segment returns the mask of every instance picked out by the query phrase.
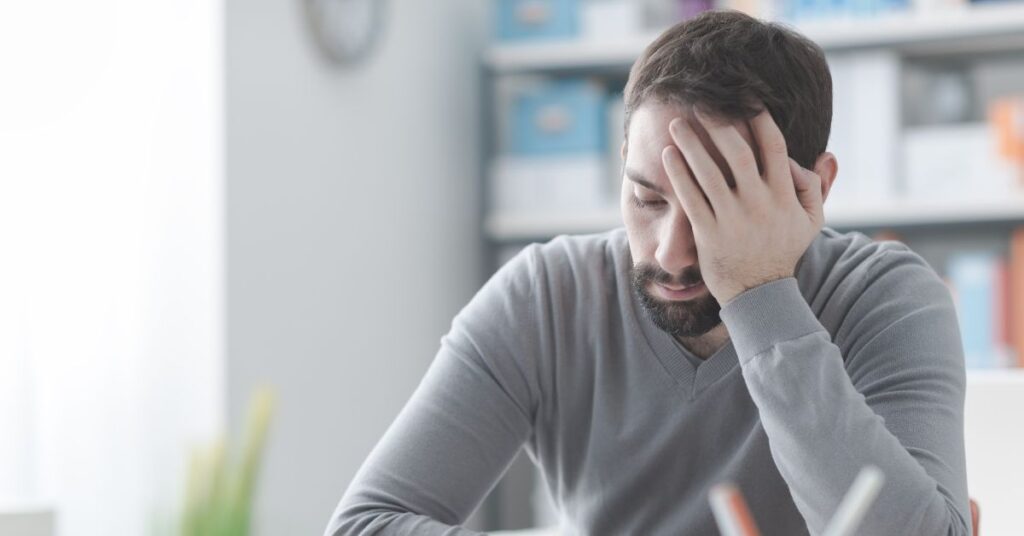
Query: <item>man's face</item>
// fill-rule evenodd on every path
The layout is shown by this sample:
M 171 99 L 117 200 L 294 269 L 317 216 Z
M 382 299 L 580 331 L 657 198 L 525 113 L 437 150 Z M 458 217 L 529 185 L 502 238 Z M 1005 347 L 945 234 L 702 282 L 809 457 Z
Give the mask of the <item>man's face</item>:
M 633 261 L 632 278 L 634 288 L 651 318 L 659 328 L 676 337 L 695 337 L 705 334 L 720 323 L 720 305 L 702 282 L 695 241 L 689 220 L 673 188 L 662 163 L 662 149 L 674 143 L 669 133 L 669 122 L 678 116 L 691 121 L 711 155 L 718 162 L 728 183 L 733 184 L 732 177 L 724 160 L 693 116 L 691 107 L 648 100 L 633 112 L 625 146 L 625 171 L 621 193 L 621 208 Z M 747 124 L 741 121 L 736 123 L 743 137 L 753 146 L 753 138 Z

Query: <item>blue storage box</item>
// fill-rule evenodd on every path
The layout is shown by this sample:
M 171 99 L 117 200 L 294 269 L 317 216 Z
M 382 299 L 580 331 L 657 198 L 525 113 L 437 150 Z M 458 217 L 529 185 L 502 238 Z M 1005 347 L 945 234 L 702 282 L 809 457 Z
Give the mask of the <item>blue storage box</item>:
M 497 0 L 497 35 L 500 40 L 517 40 L 571 38 L 579 34 L 579 0 Z
M 519 93 L 512 99 L 510 145 L 510 152 L 519 155 L 544 155 L 582 153 L 603 153 L 606 149 L 606 113 L 608 98 L 606 90 L 600 85 L 583 80 L 548 82 Z

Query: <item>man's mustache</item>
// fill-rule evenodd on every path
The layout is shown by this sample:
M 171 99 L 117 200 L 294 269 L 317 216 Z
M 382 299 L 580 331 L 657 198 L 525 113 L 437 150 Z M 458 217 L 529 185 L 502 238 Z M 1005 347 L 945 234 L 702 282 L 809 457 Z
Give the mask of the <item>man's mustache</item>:
M 644 281 L 651 280 L 664 285 L 681 286 L 690 286 L 699 283 L 702 279 L 699 268 L 695 266 L 688 267 L 675 278 L 669 273 L 649 263 L 641 263 L 636 268 L 637 279 Z

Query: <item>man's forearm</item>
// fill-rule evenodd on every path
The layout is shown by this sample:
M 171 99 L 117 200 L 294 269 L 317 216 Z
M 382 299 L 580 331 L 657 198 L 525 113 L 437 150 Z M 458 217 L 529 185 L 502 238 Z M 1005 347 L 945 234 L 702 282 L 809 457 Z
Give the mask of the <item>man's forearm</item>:
M 325 532 L 325 536 L 352 536 L 365 534 L 406 535 L 480 536 L 479 532 L 471 531 L 459 526 L 484 498 L 511 462 L 528 433 L 529 421 L 492 379 L 493 370 L 480 368 L 476 360 L 462 356 L 446 344 L 435 359 L 421 384 L 357 473 L 335 511 Z
M 872 404 L 854 387 L 839 350 L 801 296 L 794 278 L 785 278 L 747 291 L 723 307 L 722 316 L 732 337 L 752 399 L 757 404 L 774 459 L 813 535 L 821 532 L 860 468 L 868 463 L 882 468 L 887 481 L 861 529 L 866 534 L 968 534 L 967 501 L 957 466 L 962 459 L 962 381 L 953 370 L 929 370 L 927 375 L 894 376 L 888 389 L 874 393 Z M 899 430 L 899 438 L 887 427 L 886 412 L 895 415 L 918 411 L 921 426 Z

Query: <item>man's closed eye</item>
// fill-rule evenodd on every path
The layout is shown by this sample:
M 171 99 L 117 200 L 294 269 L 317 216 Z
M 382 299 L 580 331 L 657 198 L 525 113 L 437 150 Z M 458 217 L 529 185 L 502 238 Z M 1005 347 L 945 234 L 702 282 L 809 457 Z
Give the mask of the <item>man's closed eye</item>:
M 667 204 L 667 202 L 663 200 L 644 200 L 634 195 L 632 199 L 633 199 L 634 205 L 642 209 L 647 208 L 651 208 L 651 209 L 663 206 Z

